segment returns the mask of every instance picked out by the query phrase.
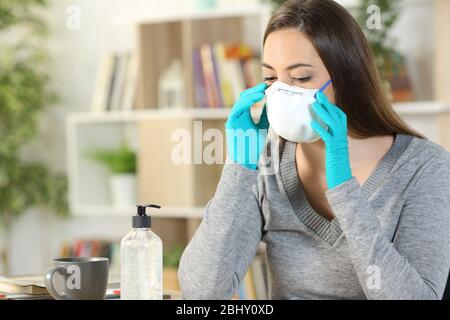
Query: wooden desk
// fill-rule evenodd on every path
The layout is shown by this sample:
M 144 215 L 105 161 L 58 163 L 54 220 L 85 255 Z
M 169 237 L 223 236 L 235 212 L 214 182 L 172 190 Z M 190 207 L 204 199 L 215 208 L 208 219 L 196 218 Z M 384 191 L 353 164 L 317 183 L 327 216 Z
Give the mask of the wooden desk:
M 12 294 L 4 293 L 0 292 L 0 300 L 53 300 L 53 298 L 46 294 L 40 295 L 18 294 Z M 118 280 L 119 279 L 117 275 L 112 274 L 109 278 L 109 282 L 105 300 L 120 300 L 120 297 L 112 293 L 120 288 L 120 284 Z M 16 280 L 32 284 L 39 287 L 45 288 L 44 280 L 44 276 L 36 275 L 26 276 L 10 277 L 11 280 Z M 163 300 L 182 300 L 181 292 L 177 291 L 169 290 L 164 290 L 163 294 L 164 296 Z

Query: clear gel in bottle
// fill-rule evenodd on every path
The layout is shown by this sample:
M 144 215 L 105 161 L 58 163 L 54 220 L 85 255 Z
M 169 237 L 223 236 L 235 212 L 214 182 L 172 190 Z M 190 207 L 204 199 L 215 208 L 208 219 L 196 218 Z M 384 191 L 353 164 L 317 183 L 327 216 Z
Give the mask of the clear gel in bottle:
M 162 241 L 151 229 L 151 217 L 146 215 L 146 208 L 160 208 L 160 206 L 151 204 L 149 205 L 137 205 L 137 215 L 132 218 L 132 229 L 121 241 L 121 300 L 162 300 L 163 296 L 163 281 Z

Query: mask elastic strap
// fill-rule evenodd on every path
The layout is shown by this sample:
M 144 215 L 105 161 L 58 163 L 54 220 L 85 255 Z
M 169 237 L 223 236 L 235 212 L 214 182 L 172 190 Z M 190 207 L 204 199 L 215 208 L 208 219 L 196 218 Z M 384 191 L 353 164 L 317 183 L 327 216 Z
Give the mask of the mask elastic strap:
M 319 90 L 321 92 L 322 92 L 331 84 L 332 80 L 331 79 L 325 83 Z

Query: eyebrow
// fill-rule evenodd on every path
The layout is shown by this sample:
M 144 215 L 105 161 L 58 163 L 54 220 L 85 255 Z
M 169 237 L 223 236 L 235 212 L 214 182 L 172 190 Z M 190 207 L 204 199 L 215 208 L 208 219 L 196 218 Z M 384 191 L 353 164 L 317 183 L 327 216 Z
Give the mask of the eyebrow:
M 291 65 L 286 68 L 286 70 L 291 70 L 300 67 L 313 67 L 312 65 L 303 63 L 297 63 L 292 65 Z M 264 67 L 274 70 L 274 68 L 268 64 L 266 63 L 262 63 L 261 66 Z

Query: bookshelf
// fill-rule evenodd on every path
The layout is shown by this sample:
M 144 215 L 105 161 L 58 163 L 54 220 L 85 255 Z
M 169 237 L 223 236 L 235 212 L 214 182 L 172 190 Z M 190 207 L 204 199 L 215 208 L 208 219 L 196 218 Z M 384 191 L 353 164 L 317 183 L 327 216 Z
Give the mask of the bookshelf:
M 271 11 L 267 5 L 222 9 L 221 8 L 173 14 L 144 14 L 140 16 L 121 16 L 111 19 L 116 28 L 133 28 L 135 32 L 135 48 L 140 64 L 137 79 L 135 110 L 112 110 L 100 112 L 82 112 L 69 115 L 67 121 L 67 143 L 70 210 L 74 216 L 107 216 L 126 217 L 135 214 L 135 207 L 113 207 L 108 182 L 108 171 L 86 157 L 87 150 L 98 148 L 115 148 L 125 141 L 137 154 L 138 201 L 161 204 L 164 208 L 151 212 L 156 219 L 155 230 L 167 245 L 182 243 L 187 243 L 203 217 L 205 203 L 213 196 L 223 165 L 173 165 L 169 158 L 172 146 L 171 133 L 173 129 L 183 128 L 192 132 L 194 122 L 201 121 L 204 128 L 217 128 L 222 129 L 230 109 L 225 107 L 209 108 L 196 107 L 193 84 L 192 52 L 202 44 L 220 41 L 224 43 L 246 43 L 256 55 L 260 53 L 263 32 Z M 185 84 L 185 107 L 180 109 L 168 109 L 158 104 L 158 79 L 175 57 L 182 62 L 183 72 L 180 76 Z
M 154 17 L 138 17 L 135 23 L 137 23 L 136 31 L 137 50 L 141 59 L 141 68 L 136 105 L 138 109 L 151 109 L 158 108 L 157 93 L 157 81 L 163 70 L 167 68 L 173 59 L 179 59 L 183 66 L 183 78 L 185 86 L 186 107 L 191 108 L 195 107 L 194 87 L 193 86 L 194 72 L 192 60 L 192 53 L 202 44 L 220 41 L 227 43 L 246 43 L 258 53 L 261 53 L 261 46 L 264 28 L 270 17 L 270 6 L 261 5 L 256 7 L 237 9 L 216 9 L 173 15 L 165 15 Z M 120 21 L 130 21 L 126 18 L 119 18 Z

